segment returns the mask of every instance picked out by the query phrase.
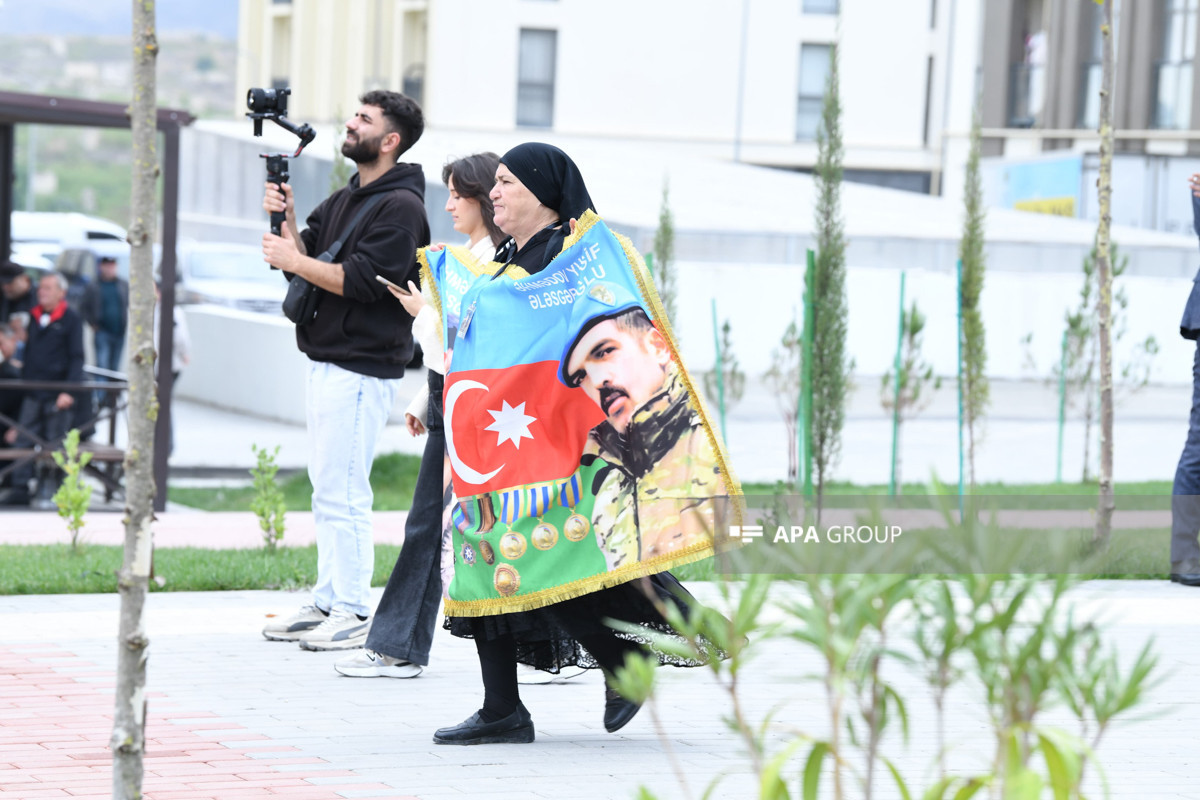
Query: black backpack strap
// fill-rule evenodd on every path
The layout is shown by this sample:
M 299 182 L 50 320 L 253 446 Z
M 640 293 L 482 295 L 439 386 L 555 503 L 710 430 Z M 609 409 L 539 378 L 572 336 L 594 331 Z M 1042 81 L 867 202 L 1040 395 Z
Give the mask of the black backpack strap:
M 371 209 L 382 200 L 385 193 L 378 193 L 369 197 L 358 210 L 338 239 L 323 253 L 316 258 L 318 260 L 330 263 L 338 256 L 345 242 L 354 231 L 362 220 Z

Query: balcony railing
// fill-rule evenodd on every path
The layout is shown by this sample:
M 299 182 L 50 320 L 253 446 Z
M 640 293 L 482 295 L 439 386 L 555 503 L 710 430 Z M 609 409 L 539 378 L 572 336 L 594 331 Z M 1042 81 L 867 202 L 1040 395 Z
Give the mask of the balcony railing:
M 1191 61 L 1181 62 L 1157 62 L 1155 66 L 1155 103 L 1152 126 L 1159 129 L 1182 130 L 1190 129 L 1193 76 L 1193 65 Z

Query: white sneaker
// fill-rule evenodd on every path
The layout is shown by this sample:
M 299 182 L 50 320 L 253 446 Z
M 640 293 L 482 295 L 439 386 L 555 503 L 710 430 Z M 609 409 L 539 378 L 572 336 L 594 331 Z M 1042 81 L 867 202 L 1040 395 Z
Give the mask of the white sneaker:
M 421 674 L 423 667 L 401 659 L 392 657 L 364 648 L 362 651 L 336 661 L 334 667 L 337 672 L 345 676 L 371 678 L 376 677 L 413 678 Z
M 342 609 L 334 609 L 326 619 L 314 628 L 301 634 L 299 641 L 301 649 L 322 651 L 352 649 L 364 646 L 372 619 L 360 620 L 357 615 Z
M 298 641 L 303 634 L 316 628 L 328 619 L 328 614 L 314 605 L 305 605 L 292 617 L 282 618 L 274 618 L 263 627 L 262 634 L 266 639 L 274 641 Z
M 584 674 L 587 670 L 577 667 L 566 667 L 556 674 L 539 670 L 525 664 L 518 664 L 518 684 L 529 685 L 563 684 L 574 678 Z

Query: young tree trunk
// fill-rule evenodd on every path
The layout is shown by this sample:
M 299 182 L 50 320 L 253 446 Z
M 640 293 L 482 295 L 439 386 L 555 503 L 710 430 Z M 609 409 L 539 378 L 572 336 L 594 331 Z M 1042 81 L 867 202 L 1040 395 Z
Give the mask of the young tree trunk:
M 130 359 L 129 376 L 129 442 L 124 466 L 126 478 L 126 526 L 123 563 L 117 577 L 121 601 L 118 641 L 117 686 L 112 736 L 113 764 L 113 798 L 129 800 L 142 797 L 144 738 L 146 710 L 145 688 L 148 639 L 144 631 L 143 610 L 152 564 L 151 520 L 155 489 L 153 471 L 154 428 L 158 409 L 155 393 L 153 248 L 156 220 L 156 181 L 158 173 L 155 68 L 157 52 L 154 0 L 133 0 L 133 96 L 130 108 L 132 135 L 131 248 L 129 330 Z
M 1113 93 L 1115 62 L 1113 35 L 1113 0 L 1103 0 L 1103 37 L 1102 80 L 1100 104 L 1100 157 L 1098 193 L 1100 215 L 1097 236 L 1097 267 L 1099 287 L 1098 314 L 1100 369 L 1100 466 L 1098 506 L 1093 540 L 1097 545 L 1108 542 L 1114 508 L 1113 483 L 1113 386 L 1112 363 L 1112 280 L 1110 235 L 1111 215 L 1113 136 Z

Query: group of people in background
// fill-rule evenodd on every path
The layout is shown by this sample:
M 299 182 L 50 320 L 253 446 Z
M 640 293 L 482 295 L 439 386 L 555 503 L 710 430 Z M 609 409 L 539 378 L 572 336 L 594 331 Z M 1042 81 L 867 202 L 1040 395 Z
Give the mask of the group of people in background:
M 345 676 L 415 678 L 429 663 L 440 601 L 454 571 L 447 538 L 454 493 L 446 453 L 442 403 L 447 343 L 429 285 L 421 285 L 416 251 L 430 244 L 421 167 L 398 160 L 420 137 L 425 123 L 415 101 L 394 91 L 372 91 L 360 98 L 361 106 L 347 124 L 342 153 L 357 164 L 358 172 L 311 213 L 301 231 L 290 185 L 266 184 L 263 210 L 286 214 L 281 235 L 263 235 L 264 260 L 291 280 L 304 279 L 323 292 L 314 320 L 297 326 L 297 346 L 309 359 L 308 397 L 309 465 L 318 548 L 318 577 L 311 601 L 293 615 L 273 617 L 261 632 L 268 640 L 296 642 L 307 650 L 357 650 L 334 665 Z M 525 743 L 535 739 L 533 721 L 518 692 L 518 662 L 553 676 L 599 666 L 606 677 L 602 723 L 610 733 L 628 724 L 640 707 L 614 690 L 612 676 L 630 654 L 651 653 L 640 638 L 617 634 L 609 624 L 613 619 L 665 632 L 664 602 L 686 609 L 692 599 L 670 573 L 659 573 L 527 611 L 447 618 L 444 626 L 454 635 L 475 640 L 484 688 L 482 706 L 462 723 L 437 730 L 433 740 L 440 744 Z M 579 218 L 595 208 L 579 170 L 567 154 L 548 144 L 526 143 L 502 156 L 484 152 L 447 163 L 442 176 L 450 194 L 446 207 L 473 260 L 495 272 L 477 280 L 494 282 L 511 268 L 537 274 L 559 254 Z M 373 565 L 371 461 L 416 340 L 422 345 L 427 383 L 405 413 L 409 432 L 427 437 L 402 549 L 376 610 L 369 605 Z M 645 397 L 606 385 L 605 412 L 610 419 L 632 414 Z M 486 285 L 459 325 L 493 314 Z M 573 386 L 591 387 L 592 358 L 581 350 Z M 386 196 L 359 219 L 358 211 L 380 192 Z M 638 333 L 635 346 L 642 348 L 651 337 Z M 331 254 L 329 245 L 340 240 L 345 246 Z M 664 363 L 658 373 L 661 384 L 669 373 Z
M 116 380 L 122 378 L 122 360 L 128 324 L 129 283 L 118 275 L 118 262 L 112 257 L 97 258 L 95 275 L 78 291 L 72 292 L 68 278 L 58 271 L 45 272 L 35 283 L 29 271 L 12 261 L 0 265 L 0 412 L 11 424 L 0 418 L 0 448 L 13 449 L 15 458 L 0 460 L 0 470 L 9 469 L 0 483 L 0 505 L 54 508 L 52 497 L 62 474 L 49 459 L 27 457 L 28 451 L 52 449 L 71 428 L 78 428 L 84 441 L 93 435 L 97 405 L 116 406 L 118 392 L 102 389 L 96 391 L 5 387 L 3 382 L 15 380 L 70 383 Z M 189 344 L 184 317 L 177 315 L 175 364 L 188 362 Z M 91 330 L 95 369 L 85 371 L 85 328 Z

